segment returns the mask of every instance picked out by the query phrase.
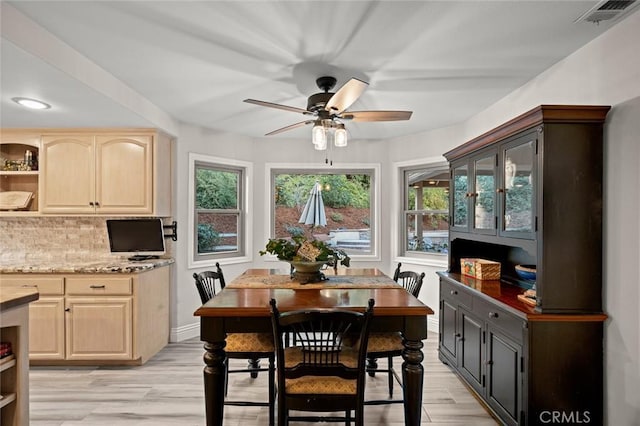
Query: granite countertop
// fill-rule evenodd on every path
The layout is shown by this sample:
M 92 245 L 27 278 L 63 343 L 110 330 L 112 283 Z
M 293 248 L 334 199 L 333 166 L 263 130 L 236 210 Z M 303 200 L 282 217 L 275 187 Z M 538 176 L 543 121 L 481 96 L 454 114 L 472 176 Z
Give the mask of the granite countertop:
M 142 261 L 130 261 L 125 258 L 108 258 L 106 259 L 87 259 L 75 261 L 67 260 L 25 261 L 7 261 L 0 263 L 0 273 L 6 274 L 13 273 L 135 273 L 142 272 L 174 263 L 174 258 L 168 258 L 150 259 Z

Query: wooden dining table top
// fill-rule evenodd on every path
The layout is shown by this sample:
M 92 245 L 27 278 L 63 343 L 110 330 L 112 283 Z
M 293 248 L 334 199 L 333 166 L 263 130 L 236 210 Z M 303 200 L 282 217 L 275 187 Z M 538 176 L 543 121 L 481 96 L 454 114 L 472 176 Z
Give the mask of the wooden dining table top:
M 291 285 L 289 274 L 277 269 L 250 269 L 228 284 L 226 288 L 212 299 L 197 309 L 193 315 L 203 317 L 268 317 L 270 313 L 269 301 L 274 297 L 277 301 L 279 310 L 284 312 L 293 310 L 313 308 L 341 308 L 356 311 L 364 311 L 371 297 L 375 301 L 374 316 L 424 316 L 433 314 L 433 310 L 412 295 L 386 275 L 377 269 L 348 268 L 339 268 L 336 274 L 332 269 L 323 271 L 329 279 L 326 284 L 320 283 Z M 270 277 L 275 281 L 264 280 Z M 240 281 L 246 284 L 239 286 Z M 279 286 L 278 281 L 284 283 Z

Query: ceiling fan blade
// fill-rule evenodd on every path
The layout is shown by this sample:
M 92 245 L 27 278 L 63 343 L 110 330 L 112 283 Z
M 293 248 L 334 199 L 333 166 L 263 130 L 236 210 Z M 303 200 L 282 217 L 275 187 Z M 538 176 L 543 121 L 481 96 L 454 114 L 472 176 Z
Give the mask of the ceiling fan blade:
M 394 121 L 409 120 L 412 114 L 412 111 L 350 111 L 341 115 L 340 118 L 354 121 L 355 122 L 389 121 Z
M 336 115 L 341 113 L 354 103 L 361 95 L 368 86 L 368 83 L 352 77 L 348 82 L 343 85 L 329 100 L 325 106 L 325 110 L 330 112 L 331 114 Z
M 264 135 L 267 136 L 274 135 L 280 133 L 300 127 L 306 125 L 311 124 L 315 122 L 315 120 L 308 120 L 300 122 L 272 131 Z
M 251 99 L 245 99 L 244 102 L 262 106 L 274 108 L 284 110 L 306 114 L 311 114 L 310 112 L 304 109 L 299 108 L 285 105 L 279 104 L 263 101 Z

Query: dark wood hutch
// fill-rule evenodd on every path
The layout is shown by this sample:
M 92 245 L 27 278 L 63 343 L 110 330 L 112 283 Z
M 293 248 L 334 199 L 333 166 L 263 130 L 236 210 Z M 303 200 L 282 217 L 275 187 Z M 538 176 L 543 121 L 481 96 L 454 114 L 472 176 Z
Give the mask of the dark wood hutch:
M 502 422 L 509 425 L 576 424 L 603 424 L 603 324 L 606 316 L 602 311 L 602 282 L 603 126 L 609 106 L 576 106 L 542 105 L 444 154 L 451 166 L 449 260 L 448 271 L 440 273 L 439 358 L 456 371 Z M 501 280 L 480 280 L 461 275 L 460 258 L 481 258 L 501 262 Z M 536 283 L 518 277 L 514 267 L 519 264 L 537 265 Z M 516 297 L 528 289 L 536 289 L 536 306 L 527 305 Z

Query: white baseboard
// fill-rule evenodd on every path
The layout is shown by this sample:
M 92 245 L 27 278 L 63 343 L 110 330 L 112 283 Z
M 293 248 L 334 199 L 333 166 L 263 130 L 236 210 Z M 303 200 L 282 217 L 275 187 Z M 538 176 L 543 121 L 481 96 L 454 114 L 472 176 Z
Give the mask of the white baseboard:
M 427 324 L 427 329 L 432 332 L 439 333 L 439 322 L 438 318 L 434 315 L 428 317 Z
M 199 337 L 200 333 L 200 322 L 198 321 L 191 324 L 171 329 L 170 332 L 169 341 L 172 343 L 180 342 L 186 340 L 196 337 Z

